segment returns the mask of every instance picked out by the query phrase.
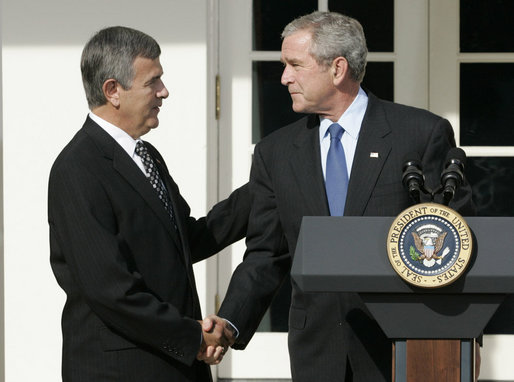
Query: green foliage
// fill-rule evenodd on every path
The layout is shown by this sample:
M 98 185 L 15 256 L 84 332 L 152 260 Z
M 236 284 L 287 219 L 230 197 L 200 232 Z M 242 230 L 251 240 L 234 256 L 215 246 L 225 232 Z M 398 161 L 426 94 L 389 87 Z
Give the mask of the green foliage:
M 412 260 L 416 261 L 420 261 L 420 255 L 418 254 L 413 246 L 410 246 L 410 256 Z

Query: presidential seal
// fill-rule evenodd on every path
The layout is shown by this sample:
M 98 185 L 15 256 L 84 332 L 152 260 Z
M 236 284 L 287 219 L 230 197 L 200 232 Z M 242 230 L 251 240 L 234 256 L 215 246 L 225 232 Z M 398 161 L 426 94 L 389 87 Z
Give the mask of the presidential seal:
M 446 206 L 433 203 L 425 203 L 415 205 L 405 210 L 396 217 L 389 231 L 387 242 L 387 250 L 389 259 L 394 269 L 402 279 L 412 285 L 425 288 L 437 288 L 453 283 L 463 274 L 469 263 L 472 251 L 472 238 L 470 230 L 463 218 L 457 212 Z

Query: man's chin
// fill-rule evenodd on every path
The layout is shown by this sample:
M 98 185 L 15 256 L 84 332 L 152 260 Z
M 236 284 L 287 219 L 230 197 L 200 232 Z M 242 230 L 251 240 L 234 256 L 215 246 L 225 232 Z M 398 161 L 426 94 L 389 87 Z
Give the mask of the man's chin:
M 305 107 L 306 106 L 294 103 L 293 102 L 292 108 L 294 112 L 299 113 L 305 113 Z
M 152 130 L 158 127 L 159 124 L 158 121 L 155 123 L 153 123 L 145 125 L 146 126 L 141 129 L 143 130 L 141 136 L 145 135 L 146 134 Z
M 148 126 L 150 130 L 153 129 L 157 128 L 159 125 L 159 121 L 160 120 L 156 119 L 152 121 L 151 121 Z

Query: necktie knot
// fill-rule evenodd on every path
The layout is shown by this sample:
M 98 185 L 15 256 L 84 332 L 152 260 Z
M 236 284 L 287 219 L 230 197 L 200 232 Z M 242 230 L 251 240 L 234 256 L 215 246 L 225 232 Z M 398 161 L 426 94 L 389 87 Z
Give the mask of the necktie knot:
M 143 142 L 141 141 L 137 141 L 135 151 L 138 156 L 142 157 L 147 154 L 147 149 Z
M 338 139 L 340 140 L 342 136 L 344 131 L 342 127 L 337 123 L 334 123 L 329 126 L 330 139 L 332 140 L 334 139 Z
M 137 141 L 135 151 L 136 154 L 140 157 L 144 167 L 147 173 L 147 177 L 151 177 L 153 176 L 156 180 L 157 178 L 156 173 L 156 169 L 153 160 L 150 155 L 147 148 L 142 141 Z
M 142 141 L 137 141 L 136 144 L 135 152 L 141 159 L 143 166 L 146 171 L 146 175 L 152 187 L 156 192 L 163 205 L 176 229 L 176 224 L 170 198 L 166 188 L 161 178 L 158 170 L 155 165 L 154 161 L 149 153 L 147 148 Z

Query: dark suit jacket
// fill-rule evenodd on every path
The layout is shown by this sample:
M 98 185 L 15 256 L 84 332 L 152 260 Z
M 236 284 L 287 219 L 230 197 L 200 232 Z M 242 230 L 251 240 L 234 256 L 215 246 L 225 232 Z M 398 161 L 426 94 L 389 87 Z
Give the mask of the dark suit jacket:
M 235 271 L 219 315 L 228 319 L 241 331 L 235 347 L 244 348 L 252 336 L 274 293 L 289 270 L 296 245 L 302 217 L 329 215 L 329 211 L 321 165 L 317 116 L 311 115 L 281 129 L 265 138 L 256 146 L 252 168 L 250 186 L 253 201 L 247 236 L 247 250 L 244 260 Z M 350 178 L 346 204 L 345 215 L 395 216 L 412 203 L 402 185 L 402 165 L 406 154 L 416 150 L 420 155 L 428 187 L 438 186 L 447 151 L 455 145 L 452 129 L 448 121 L 426 111 L 380 100 L 369 93 L 369 102 L 361 128 Z M 303 293 L 293 281 L 289 323 L 289 347 L 293 380 L 298 381 L 343 381 L 345 374 L 351 372 L 346 367 L 349 359 L 354 381 L 378 381 L 389 380 L 391 375 L 391 345 L 356 294 Z M 473 212 L 470 188 L 467 184 L 460 188 L 452 207 L 465 213 Z
M 249 210 L 249 195 L 245 186 L 214 207 L 206 218 L 196 220 L 190 216 L 190 209 L 170 175 L 162 158 L 154 147 L 146 143 L 170 194 L 178 230 L 173 227 L 161 201 L 142 172 L 122 148 L 97 124 L 87 117 L 85 124 L 57 158 L 51 171 L 49 183 L 49 211 L 51 263 L 56 279 L 68 296 L 62 315 L 63 347 L 62 375 L 64 381 L 105 382 L 211 381 L 209 367 L 195 360 L 201 341 L 201 328 L 197 320 L 202 317 L 191 263 L 202 260 L 245 235 Z

